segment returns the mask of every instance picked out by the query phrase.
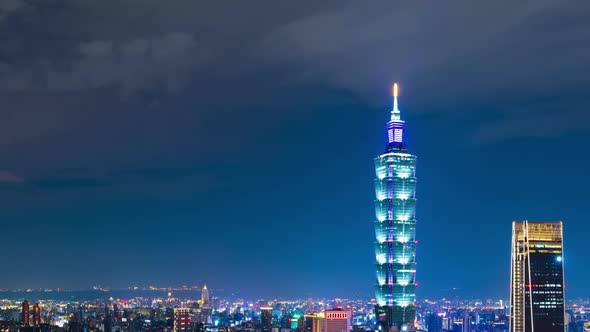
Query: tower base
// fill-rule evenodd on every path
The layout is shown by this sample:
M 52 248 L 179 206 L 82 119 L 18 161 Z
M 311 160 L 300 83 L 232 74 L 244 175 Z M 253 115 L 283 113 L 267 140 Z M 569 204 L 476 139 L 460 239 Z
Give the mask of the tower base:
M 377 327 L 380 332 L 393 332 L 416 331 L 415 322 L 416 312 L 416 308 L 412 306 L 403 307 L 399 306 L 383 306 L 375 305 L 375 311 L 377 322 Z

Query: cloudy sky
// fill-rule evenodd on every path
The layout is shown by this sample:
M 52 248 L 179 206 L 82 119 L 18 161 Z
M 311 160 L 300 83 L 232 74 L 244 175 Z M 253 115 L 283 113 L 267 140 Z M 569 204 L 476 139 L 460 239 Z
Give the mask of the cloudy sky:
M 569 293 L 590 297 L 590 288 L 585 285 L 585 234 L 590 231 L 588 206 L 590 125 L 589 2 L 581 1 L 472 2 L 330 1 L 319 2 L 146 0 L 0 0 L 0 226 L 3 236 L 3 265 L 12 267 L 0 276 L 0 288 L 33 287 L 85 288 L 98 283 L 119 288 L 133 283 L 166 285 L 218 283 L 215 287 L 262 295 L 370 295 L 374 284 L 372 245 L 372 158 L 383 150 L 391 82 L 401 82 L 400 108 L 407 123 L 409 149 L 419 156 L 418 297 L 438 296 L 455 287 L 473 295 L 508 295 L 511 220 L 564 220 L 566 236 L 566 271 Z

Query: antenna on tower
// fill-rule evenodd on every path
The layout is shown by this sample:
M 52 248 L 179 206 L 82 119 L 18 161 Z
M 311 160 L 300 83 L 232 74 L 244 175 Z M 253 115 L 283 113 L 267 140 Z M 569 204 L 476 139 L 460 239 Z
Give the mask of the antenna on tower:
M 392 113 L 392 120 L 399 120 L 400 118 L 400 112 L 398 108 L 398 97 L 399 91 L 397 82 L 396 84 L 395 82 L 392 88 L 392 96 L 394 97 L 394 101 Z

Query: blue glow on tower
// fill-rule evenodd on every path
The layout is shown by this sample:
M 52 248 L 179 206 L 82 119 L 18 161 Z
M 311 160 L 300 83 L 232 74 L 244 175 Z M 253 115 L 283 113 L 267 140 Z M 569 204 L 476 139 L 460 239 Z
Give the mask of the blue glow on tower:
M 377 276 L 376 297 L 377 304 L 376 313 L 380 326 L 387 330 L 391 327 L 398 330 L 413 329 L 416 315 L 415 300 L 415 274 L 416 270 L 415 253 L 416 246 L 415 233 L 416 220 L 415 215 L 415 189 L 416 183 L 415 170 L 416 156 L 408 153 L 404 143 L 404 122 L 401 118 L 398 106 L 398 87 L 396 83 L 393 87 L 394 102 L 390 120 L 387 124 L 388 144 L 384 153 L 375 158 L 376 176 L 375 184 L 376 198 L 375 202 L 376 214 L 375 228 L 376 236 L 375 250 L 376 258 L 376 272 Z

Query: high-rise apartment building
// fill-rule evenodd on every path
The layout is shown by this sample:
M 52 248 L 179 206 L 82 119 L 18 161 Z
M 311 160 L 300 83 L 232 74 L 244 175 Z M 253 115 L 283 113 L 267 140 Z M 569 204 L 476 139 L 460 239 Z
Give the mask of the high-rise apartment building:
M 351 313 L 346 310 L 337 309 L 335 310 L 326 310 L 324 313 L 324 320 L 323 318 L 324 326 L 323 332 L 351 332 Z
M 262 307 L 261 310 L 261 332 L 272 332 L 272 311 L 273 311 L 272 307 Z
M 562 222 L 532 222 L 528 221 L 518 222 L 514 221 L 512 235 L 511 276 L 511 291 L 510 332 L 565 332 L 564 290 L 563 237 Z
M 413 330 L 416 316 L 415 297 L 416 282 L 415 277 L 416 270 L 415 253 L 416 246 L 415 233 L 416 222 L 415 215 L 415 207 L 416 203 L 415 192 L 416 181 L 415 172 L 416 157 L 408 152 L 404 143 L 404 122 L 401 118 L 398 106 L 398 88 L 396 83 L 393 88 L 394 103 L 390 120 L 387 124 L 387 131 L 388 143 L 384 152 L 375 159 L 376 177 L 375 184 L 376 198 L 375 202 L 376 214 L 375 228 L 376 236 L 375 248 L 377 281 L 376 292 L 376 315 L 380 326 L 383 331 Z
M 191 324 L 190 309 L 188 308 L 174 308 L 174 332 L 186 332 L 191 331 Z
M 22 325 L 25 326 L 30 326 L 30 314 L 29 310 L 30 310 L 29 302 L 26 300 L 24 300 L 22 304 Z
M 39 303 L 35 303 L 33 307 L 33 325 L 36 326 L 40 324 L 41 324 L 41 313 Z

